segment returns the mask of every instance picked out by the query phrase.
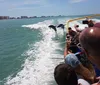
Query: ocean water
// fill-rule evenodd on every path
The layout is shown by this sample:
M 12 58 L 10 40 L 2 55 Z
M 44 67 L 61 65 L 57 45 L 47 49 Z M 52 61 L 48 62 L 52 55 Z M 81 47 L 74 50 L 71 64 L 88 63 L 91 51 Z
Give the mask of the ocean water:
M 55 66 L 59 64 L 64 62 L 63 55 L 64 48 L 65 44 L 65 35 L 66 29 L 65 32 L 60 28 L 57 29 L 57 34 L 55 33 L 53 29 L 48 28 L 48 26 L 52 24 L 55 25 L 62 24 L 60 23 L 65 24 L 67 20 L 74 18 L 76 17 L 56 17 L 52 18 L 41 18 L 14 20 L 4 20 L 0 21 L 0 85 L 57 85 L 54 79 L 53 73 L 54 71 Z M 80 24 L 82 28 L 83 27 L 85 27 L 79 23 L 81 22 L 73 22 L 70 26 L 74 27 L 74 24 Z M 99 18 L 97 19 L 93 19 L 96 21 L 100 21 Z

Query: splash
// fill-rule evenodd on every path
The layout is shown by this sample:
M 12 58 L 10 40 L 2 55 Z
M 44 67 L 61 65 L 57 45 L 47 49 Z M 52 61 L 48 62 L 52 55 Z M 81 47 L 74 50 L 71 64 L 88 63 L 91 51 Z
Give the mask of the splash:
M 53 81 L 54 83 L 53 73 L 55 66 L 61 62 L 63 62 L 63 56 L 63 55 L 55 51 L 58 50 L 62 50 L 63 52 L 63 48 L 61 48 L 59 44 L 61 43 L 55 40 L 52 39 L 56 37 L 54 36 L 56 36 L 54 31 L 48 28 L 48 27 L 50 24 L 54 24 L 54 20 L 45 20 L 45 21 L 37 23 L 38 24 L 22 25 L 22 27 L 26 27 L 30 29 L 40 29 L 41 32 L 43 37 L 41 40 L 42 41 L 36 42 L 37 43 L 31 45 L 29 50 L 26 51 L 24 55 L 28 56 L 27 60 L 26 58 L 24 64 L 22 66 L 22 70 L 18 72 L 16 76 L 14 77 L 9 76 L 7 79 L 7 83 L 6 81 L 5 85 L 53 85 L 51 81 Z M 56 23 L 61 24 L 66 23 L 66 20 L 69 20 L 67 19 L 58 19 L 58 22 Z M 83 25 L 78 22 L 74 22 L 69 25 L 73 28 L 75 24 L 79 24 L 82 26 L 79 26 L 84 28 L 84 26 Z M 63 35 L 63 33 L 62 29 L 58 29 L 58 31 L 57 29 L 58 37 Z M 60 59 L 61 57 L 62 59 Z
M 56 50 L 64 50 L 59 46 L 59 42 L 52 40 L 52 37 L 53 39 L 56 35 L 54 34 L 56 33 L 51 30 L 47 28 L 47 25 L 52 23 L 52 21 L 43 21 L 45 22 L 40 22 L 36 24 L 23 26 L 24 28 L 24 26 L 32 29 L 40 29 L 43 36 L 42 40 L 38 42 L 34 43 L 36 44 L 31 45 L 31 48 L 27 51 L 26 51 L 24 55 L 28 56 L 28 57 L 25 61 L 25 62 L 22 66 L 22 70 L 20 72 L 19 71 L 15 77 L 8 77 L 7 79 L 7 83 L 6 81 L 5 85 L 49 85 L 53 83 L 50 81 L 54 81 L 53 74 L 54 69 L 57 64 L 64 61 L 62 60 L 64 59 L 60 59 L 58 60 L 52 58 L 63 58 L 63 55 L 62 55 L 58 53 L 56 53 Z M 41 25 L 42 23 L 42 27 Z
M 44 20 L 46 21 L 36 23 L 36 24 L 24 25 L 22 25 L 22 27 L 26 27 L 32 29 L 36 29 L 45 28 L 49 28 L 47 27 L 51 24 L 53 24 L 53 20 Z

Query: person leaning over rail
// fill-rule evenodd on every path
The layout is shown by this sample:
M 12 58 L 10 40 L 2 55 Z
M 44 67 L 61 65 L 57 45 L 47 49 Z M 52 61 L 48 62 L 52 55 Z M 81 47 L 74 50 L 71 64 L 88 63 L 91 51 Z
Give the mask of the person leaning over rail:
M 73 38 L 77 33 L 73 30 L 72 29 L 71 27 L 68 27 L 68 31 L 69 35 Z
M 83 79 L 77 79 L 77 76 L 74 70 L 70 65 L 64 64 L 60 64 L 56 66 L 54 70 L 54 76 L 55 80 L 58 85 L 90 85 L 88 82 Z
M 96 66 L 97 64 L 97 66 L 100 70 L 100 23 L 98 23 L 93 26 L 95 27 L 91 27 L 87 29 L 86 29 L 83 31 L 82 32 L 79 37 L 79 39 L 80 43 L 84 50 L 89 60 L 95 64 Z
M 88 26 L 89 27 L 93 27 L 94 25 L 94 21 L 90 20 L 89 19 Z
M 85 65 L 83 65 L 84 63 L 81 62 L 81 60 L 78 59 L 82 57 L 83 58 L 83 57 L 86 58 L 86 57 L 84 57 L 84 55 L 83 56 L 79 56 L 79 54 L 78 53 L 81 53 L 79 52 L 77 53 L 77 50 L 76 53 L 73 53 L 72 51 L 70 51 L 70 49 L 68 49 L 70 46 L 71 41 L 67 41 L 66 46 L 65 46 L 65 50 L 64 50 L 64 59 L 65 59 L 65 63 L 71 65 L 74 69 L 76 73 L 88 81 L 92 83 L 94 83 L 95 82 L 95 76 L 97 75 L 95 74 L 94 68 L 92 67 L 92 65 L 90 64 L 90 62 L 87 62 L 88 59 L 84 59 L 85 60 L 85 64 L 87 64 L 87 67 L 85 67 Z M 73 48 L 75 50 L 74 48 Z M 78 56 L 77 56 L 78 55 Z
M 84 51 L 86 54 L 89 60 L 95 65 L 97 66 L 95 67 L 98 67 L 100 71 L 100 68 L 100 22 L 93 25 L 95 26 L 92 27 L 88 27 L 90 28 L 86 29 L 80 34 L 79 39 L 81 45 L 84 50 Z M 99 82 L 94 85 L 100 85 L 100 82 Z M 99 70 L 99 74 L 100 72 Z

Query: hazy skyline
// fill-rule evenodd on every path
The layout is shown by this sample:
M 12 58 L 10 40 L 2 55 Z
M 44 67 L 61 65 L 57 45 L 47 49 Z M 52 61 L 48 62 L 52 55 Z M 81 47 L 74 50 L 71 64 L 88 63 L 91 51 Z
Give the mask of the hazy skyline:
M 6 15 L 4 16 L 13 16 L 15 17 L 23 15 L 28 16 L 41 16 L 46 15 L 44 16 L 55 15 L 53 16 L 58 15 L 78 15 L 91 14 L 95 14 L 100 13 L 100 0 L 15 0 L 17 1 L 13 0 L 0 0 L 0 11 L 1 9 L 0 16 Z

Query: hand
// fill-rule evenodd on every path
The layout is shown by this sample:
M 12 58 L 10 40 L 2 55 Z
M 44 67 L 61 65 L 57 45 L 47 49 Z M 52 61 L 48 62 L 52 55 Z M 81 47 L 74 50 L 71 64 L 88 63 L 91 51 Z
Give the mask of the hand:
M 100 78 L 98 79 L 99 78 L 94 78 L 94 83 L 97 83 L 100 79 Z
M 95 79 L 99 79 L 100 81 L 100 76 Z
M 93 85 L 97 84 L 95 85 L 100 85 L 100 76 L 94 79 L 95 84 L 93 84 Z
M 67 47 L 69 47 L 71 42 L 69 39 L 67 42 Z

